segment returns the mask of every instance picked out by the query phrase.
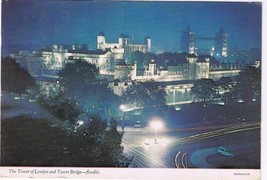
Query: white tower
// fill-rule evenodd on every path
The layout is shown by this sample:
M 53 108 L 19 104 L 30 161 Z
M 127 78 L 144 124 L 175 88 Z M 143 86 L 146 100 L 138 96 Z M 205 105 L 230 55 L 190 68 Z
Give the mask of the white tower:
M 198 60 L 197 56 L 193 54 L 188 54 L 190 55 L 187 55 L 186 59 L 188 63 L 188 79 L 190 80 L 194 80 L 196 76 L 196 61 Z
M 148 76 L 153 76 L 157 74 L 157 70 L 155 61 L 152 59 L 151 60 L 148 66 L 148 67 L 145 71 L 145 75 Z
M 128 46 L 129 41 L 129 37 L 125 34 L 121 33 L 119 37 L 119 48 L 126 48 L 127 44 Z
M 106 45 L 105 38 L 105 34 L 102 32 L 100 32 L 97 36 L 97 49 L 105 50 L 105 43 Z
M 151 40 L 150 36 L 146 36 L 145 40 L 146 46 L 146 52 L 151 52 Z

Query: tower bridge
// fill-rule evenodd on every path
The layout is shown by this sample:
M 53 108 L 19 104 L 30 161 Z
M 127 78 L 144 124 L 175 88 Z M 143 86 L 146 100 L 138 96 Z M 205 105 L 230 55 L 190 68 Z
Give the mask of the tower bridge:
M 181 41 L 181 51 L 186 53 L 193 54 L 197 54 L 197 49 L 201 48 L 202 47 L 197 47 L 197 43 L 195 42 L 204 41 L 209 41 L 213 43 L 213 44 L 210 48 L 210 55 L 218 57 L 222 57 L 226 58 L 228 55 L 228 35 L 222 28 L 216 33 L 214 37 L 197 35 L 196 32 L 189 28 L 191 27 L 187 26 L 187 28 L 182 32 Z

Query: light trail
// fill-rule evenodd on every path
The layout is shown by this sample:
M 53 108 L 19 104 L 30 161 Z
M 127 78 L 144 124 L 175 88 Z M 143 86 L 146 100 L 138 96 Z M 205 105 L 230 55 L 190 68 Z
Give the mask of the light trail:
M 180 146 L 175 156 L 174 157 L 174 161 L 165 155 L 161 154 L 155 154 L 159 152 L 152 152 L 153 148 L 162 148 L 158 145 L 152 145 L 146 146 L 139 144 L 131 144 L 131 142 L 123 141 L 123 145 L 128 154 L 130 154 L 134 157 L 133 162 L 139 167 L 145 167 L 174 168 L 170 164 L 174 163 L 174 167 L 179 168 L 187 168 L 187 162 L 188 150 L 191 144 L 195 141 L 203 140 L 217 137 L 239 132 L 251 130 L 260 128 L 260 123 L 247 123 L 245 124 L 228 126 L 224 126 L 224 128 L 214 130 L 202 133 L 200 133 L 185 137 L 175 140 L 169 142 L 168 145 L 169 147 L 173 146 L 170 144 L 176 145 L 176 144 Z M 150 148 L 147 152 L 143 152 L 145 147 Z M 171 161 L 173 163 L 167 163 Z M 196 128 L 199 130 L 200 128 Z
M 179 159 L 178 158 L 181 152 L 180 151 L 176 154 L 175 159 L 175 164 L 176 168 L 179 168 Z
M 176 168 L 180 168 L 179 165 L 179 156 L 182 152 L 182 147 L 183 147 L 185 143 L 189 143 L 189 144 L 181 159 L 181 163 L 184 169 L 185 168 L 186 168 L 184 161 L 185 160 L 184 156 L 187 154 L 189 147 L 194 141 L 208 139 L 217 137 L 234 133 L 251 130 L 260 128 L 260 123 L 251 123 L 247 124 L 243 124 L 232 127 L 226 128 L 221 129 L 203 133 L 197 134 L 190 136 L 179 139 L 181 140 L 173 141 L 177 143 L 182 143 L 182 145 L 179 152 L 176 154 L 175 158 L 176 166 L 177 164 Z
M 260 128 L 260 123 L 252 123 L 254 124 L 238 125 L 233 127 L 225 128 L 217 130 L 201 133 L 185 137 L 181 138 L 178 140 L 171 142 L 174 143 L 183 143 L 190 142 L 192 140 L 197 139 L 197 140 L 210 138 L 224 135 L 232 133 L 240 132 L 242 131 L 255 129 Z
M 133 154 L 134 158 L 134 162 L 137 162 L 139 165 L 139 167 L 146 167 L 151 164 L 153 164 L 154 167 L 164 168 L 168 167 L 166 168 L 174 168 L 172 167 L 168 164 L 162 160 L 156 160 L 149 158 L 146 154 L 139 150 L 134 147 L 133 147 L 129 144 L 125 145 L 127 146 L 123 146 L 127 149 L 129 149 L 131 154 Z M 164 158 L 167 159 L 169 158 Z M 152 163 L 155 162 L 157 163 Z
M 186 154 L 186 152 L 185 152 L 182 157 L 181 160 L 181 161 L 183 168 L 186 168 L 184 164 L 184 158 Z

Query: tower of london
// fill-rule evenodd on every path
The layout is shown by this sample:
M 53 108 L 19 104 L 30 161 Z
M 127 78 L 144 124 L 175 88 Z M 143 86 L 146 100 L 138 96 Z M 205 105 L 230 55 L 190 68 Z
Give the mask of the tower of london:
M 236 68 L 226 69 L 217 64 L 215 69 L 211 60 L 211 56 L 196 55 L 195 50 L 194 39 L 195 33 L 187 28 L 186 34 L 190 36 L 190 41 L 186 41 L 183 45 L 187 53 L 173 54 L 174 56 L 166 58 L 160 61 L 152 58 L 142 64 L 142 69 L 136 65 L 143 59 L 131 55 L 136 52 L 146 54 L 151 53 L 152 45 L 152 41 L 150 36 L 146 36 L 143 44 L 138 44 L 132 43 L 128 35 L 121 33 L 116 43 L 107 42 L 105 34 L 101 31 L 96 37 L 96 50 L 90 50 L 86 44 L 80 45 L 76 43 L 68 48 L 60 45 L 53 45 L 49 48 L 43 49 L 37 52 L 31 54 L 19 53 L 11 54 L 19 63 L 29 71 L 32 76 L 37 78 L 43 76 L 52 77 L 50 72 L 53 72 L 53 77 L 57 78 L 57 71 L 61 70 L 68 63 L 73 63 L 78 60 L 83 60 L 95 65 L 99 70 L 99 78 L 107 80 L 109 84 L 109 88 L 113 90 L 113 92 L 119 96 L 130 86 L 135 84 L 131 82 L 144 83 L 154 82 L 159 84 L 159 87 L 164 87 L 167 94 L 166 101 L 167 104 L 173 104 L 187 102 L 192 102 L 192 97 L 190 91 L 193 81 L 205 78 L 216 79 L 223 77 L 228 77 L 235 76 L 241 71 Z M 222 45 L 222 55 L 227 55 L 227 45 Z M 222 42 L 226 44 L 227 38 Z M 187 35 L 184 39 L 188 39 Z M 222 32 L 221 34 L 226 34 Z

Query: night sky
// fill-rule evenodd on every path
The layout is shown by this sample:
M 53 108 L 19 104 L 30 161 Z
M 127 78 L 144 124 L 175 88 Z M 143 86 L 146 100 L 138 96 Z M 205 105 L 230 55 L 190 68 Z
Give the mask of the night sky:
M 181 32 L 189 25 L 196 32 L 196 36 L 201 37 L 212 37 L 223 27 L 225 31 L 229 34 L 229 44 L 230 48 L 236 45 L 240 49 L 248 49 L 252 47 L 261 47 L 261 18 L 262 10 L 261 4 L 249 3 L 216 3 L 176 2 L 102 2 L 72 1 L 10 0 L 3 0 L 2 5 L 2 42 L 4 49 L 6 45 L 23 44 L 36 44 L 43 45 L 58 44 L 69 45 L 75 42 L 80 43 L 88 43 L 90 49 L 96 49 L 96 35 L 102 30 L 105 34 L 108 42 L 116 42 L 121 32 L 127 33 L 132 38 L 134 42 L 143 43 L 145 35 L 150 35 L 152 39 L 152 51 L 156 52 L 162 49 L 166 51 L 178 51 L 180 47 Z M 198 43 L 204 48 L 211 43 L 207 41 Z

